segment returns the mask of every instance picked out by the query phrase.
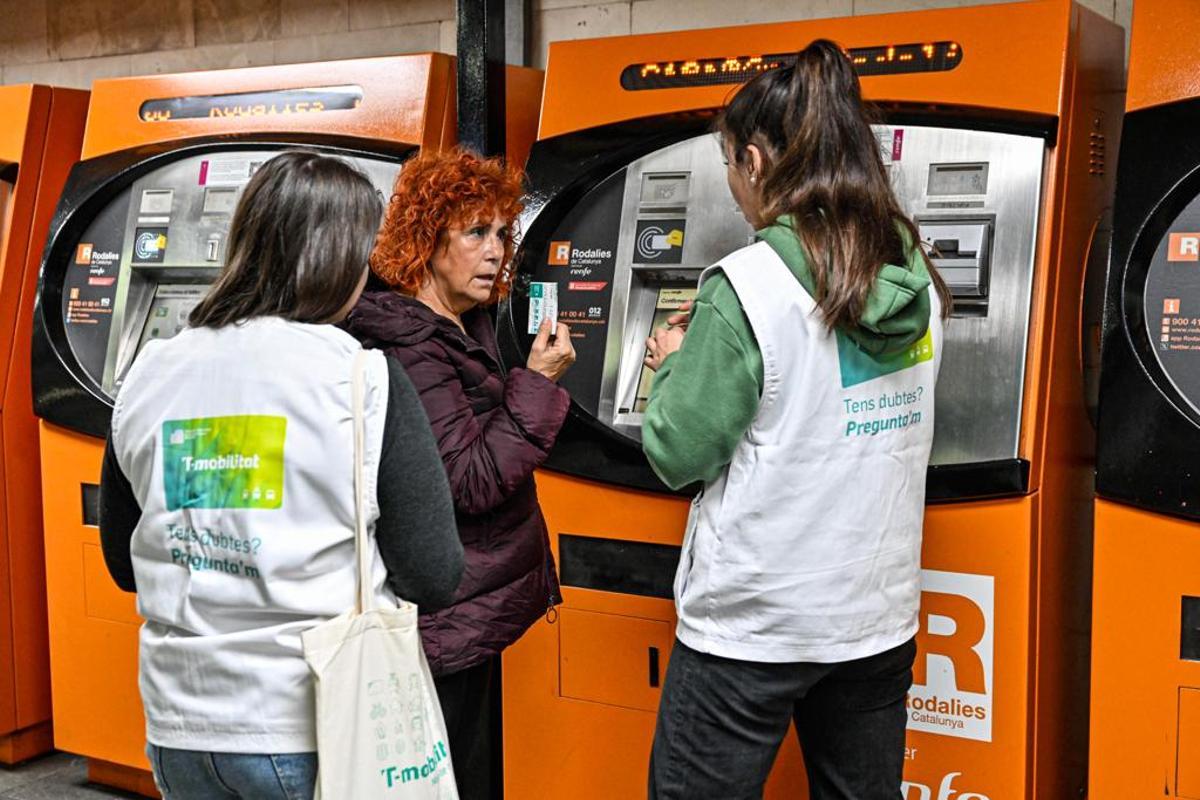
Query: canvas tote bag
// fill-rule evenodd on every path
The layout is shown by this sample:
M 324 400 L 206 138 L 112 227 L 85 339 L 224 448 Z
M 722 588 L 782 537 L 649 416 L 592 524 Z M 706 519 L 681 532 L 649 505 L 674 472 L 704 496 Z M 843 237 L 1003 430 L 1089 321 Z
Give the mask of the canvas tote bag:
M 318 773 L 315 800 L 458 800 L 443 717 L 432 678 L 420 641 L 416 606 L 401 600 L 397 608 L 375 607 L 370 578 L 371 550 L 375 544 L 368 539 L 363 493 L 364 420 L 363 409 L 365 351 L 359 351 L 354 361 L 352 391 L 354 414 L 354 482 L 356 517 L 357 591 L 355 608 L 302 633 L 303 650 L 315 678 Z

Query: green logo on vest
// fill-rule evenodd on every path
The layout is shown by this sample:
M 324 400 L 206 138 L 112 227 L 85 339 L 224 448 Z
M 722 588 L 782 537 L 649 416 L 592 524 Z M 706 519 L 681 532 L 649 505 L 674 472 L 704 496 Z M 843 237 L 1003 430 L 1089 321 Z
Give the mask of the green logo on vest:
M 287 421 L 285 417 L 257 415 L 232 416 L 170 420 L 162 423 L 163 477 L 167 509 L 172 511 L 184 508 L 210 509 L 229 508 L 254 509 L 277 509 L 282 506 L 283 490 L 284 447 Z
M 927 330 L 925 335 L 903 352 L 886 358 L 875 358 L 861 351 L 854 342 L 840 332 L 836 333 L 842 387 L 846 388 L 913 367 L 923 362 L 932 360 L 934 352 L 931 330 Z

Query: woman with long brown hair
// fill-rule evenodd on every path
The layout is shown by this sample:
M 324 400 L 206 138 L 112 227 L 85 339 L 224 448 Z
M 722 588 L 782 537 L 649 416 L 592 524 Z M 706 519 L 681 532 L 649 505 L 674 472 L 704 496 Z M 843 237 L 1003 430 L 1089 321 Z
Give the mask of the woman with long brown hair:
M 270 158 L 245 186 L 231 221 L 223 272 L 174 338 L 150 341 L 136 358 L 117 396 L 101 473 L 100 539 L 107 568 L 120 589 L 135 591 L 142 624 L 139 641 L 139 684 L 146 720 L 147 754 L 163 800 L 311 800 L 318 773 L 314 681 L 302 647 L 301 634 L 353 607 L 362 580 L 380 605 L 407 599 L 427 610 L 450 603 L 464 568 L 448 483 L 416 391 L 400 365 L 373 352 L 363 362 L 363 495 L 355 498 L 353 366 L 363 348 L 337 325 L 355 304 L 367 279 L 369 253 L 384 209 L 369 178 L 343 159 L 291 150 Z M 355 538 L 356 507 L 361 499 L 370 537 L 370 574 L 358 573 Z
M 853 67 L 840 48 L 823 39 L 798 52 L 794 64 L 760 74 L 737 93 L 718 120 L 731 192 L 759 239 L 705 271 L 694 306 L 648 340 L 647 364 L 657 370 L 642 430 L 645 452 L 661 478 L 672 487 L 705 482 L 690 517 L 675 588 L 679 624 L 659 712 L 650 773 L 651 798 L 758 798 L 790 722 L 794 721 L 803 751 L 813 800 L 895 800 L 899 795 L 904 755 L 905 697 L 913 678 L 925 478 L 933 433 L 933 400 L 949 294 L 918 245 L 917 231 L 892 192 Z

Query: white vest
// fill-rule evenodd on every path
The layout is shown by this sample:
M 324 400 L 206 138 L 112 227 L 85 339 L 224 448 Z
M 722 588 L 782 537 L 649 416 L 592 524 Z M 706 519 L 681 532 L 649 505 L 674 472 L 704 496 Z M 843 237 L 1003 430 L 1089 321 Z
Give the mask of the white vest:
M 762 662 L 842 662 L 876 654 L 907 641 L 917 630 L 920 555 L 926 475 L 933 434 L 934 389 L 941 353 L 942 337 L 937 296 L 930 286 L 932 314 L 928 335 L 899 357 L 881 363 L 868 358 L 849 341 L 828 331 L 812 298 L 766 242 L 742 248 L 703 274 L 701 282 L 719 268 L 729 279 L 751 324 L 763 357 L 764 385 L 758 412 L 723 473 L 693 502 L 675 586 L 679 639 L 693 649 L 723 657 Z
M 190 327 L 170 340 L 149 342 L 130 370 L 113 408 L 112 435 L 116 456 L 143 510 L 130 547 L 143 623 L 140 636 L 140 685 L 150 742 L 165 748 L 275 754 L 316 750 L 312 681 L 301 651 L 300 632 L 350 609 L 355 599 L 355 570 L 351 372 L 358 341 L 332 326 L 295 323 L 274 317 L 216 329 Z M 376 482 L 387 402 L 388 374 L 383 354 L 373 352 L 366 362 L 364 489 L 371 530 L 377 517 Z M 371 579 L 381 601 L 396 602 L 384 585 L 386 572 L 376 549 Z

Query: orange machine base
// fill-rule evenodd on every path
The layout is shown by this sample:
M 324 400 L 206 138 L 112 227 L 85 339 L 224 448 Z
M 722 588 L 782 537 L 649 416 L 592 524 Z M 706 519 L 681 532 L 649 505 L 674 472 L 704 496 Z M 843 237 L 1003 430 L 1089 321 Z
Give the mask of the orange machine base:
M 48 720 L 35 725 L 0 737 L 0 763 L 11 765 L 19 763 L 53 750 L 53 730 L 52 723 Z
M 676 621 L 672 600 L 565 585 L 557 622 L 540 621 L 504 653 L 504 769 L 506 796 L 515 800 L 539 797 L 606 800 L 644 796 L 661 682 L 669 661 Z M 990 666 L 998 678 L 978 696 L 993 720 L 986 734 L 970 738 L 921 729 L 908 732 L 905 765 L 905 800 L 960 798 L 1003 800 L 1034 797 L 1057 800 L 1070 794 L 1025 791 L 1034 722 L 1028 705 L 1033 678 L 1030 651 L 1034 621 L 1030 560 L 1010 555 L 1030 547 L 1039 498 L 1021 497 L 928 507 L 922 558 L 926 575 L 917 672 L 927 677 L 909 698 L 927 698 L 957 687 L 930 683 L 939 661 L 953 664 L 956 675 L 980 675 Z M 689 505 L 679 498 L 638 493 L 542 471 L 536 480 L 557 564 L 562 564 L 562 533 L 679 546 Z M 785 738 L 764 794 L 768 800 L 803 798 L 807 795 L 801 751 L 793 734 Z M 959 630 L 989 635 L 986 665 Z M 930 630 L 930 617 L 952 626 L 953 635 Z M 648 656 L 657 649 L 658 675 Z M 964 677 L 963 692 L 975 692 Z M 909 709 L 916 722 L 922 713 Z M 973 533 L 965 544 L 962 531 Z
M 135 793 L 147 797 L 156 799 L 161 797 L 155 785 L 152 774 L 144 770 L 136 769 L 97 759 L 88 759 L 88 780 L 95 783 Z
M 1094 800 L 1127 800 L 1133 798 L 1200 798 L 1200 660 L 1182 652 L 1183 628 L 1192 626 L 1183 612 L 1184 598 L 1200 597 L 1200 576 L 1194 566 L 1200 562 L 1200 525 L 1192 521 L 1170 517 L 1099 499 L 1096 503 L 1091 699 L 1090 782 L 1088 797 Z

